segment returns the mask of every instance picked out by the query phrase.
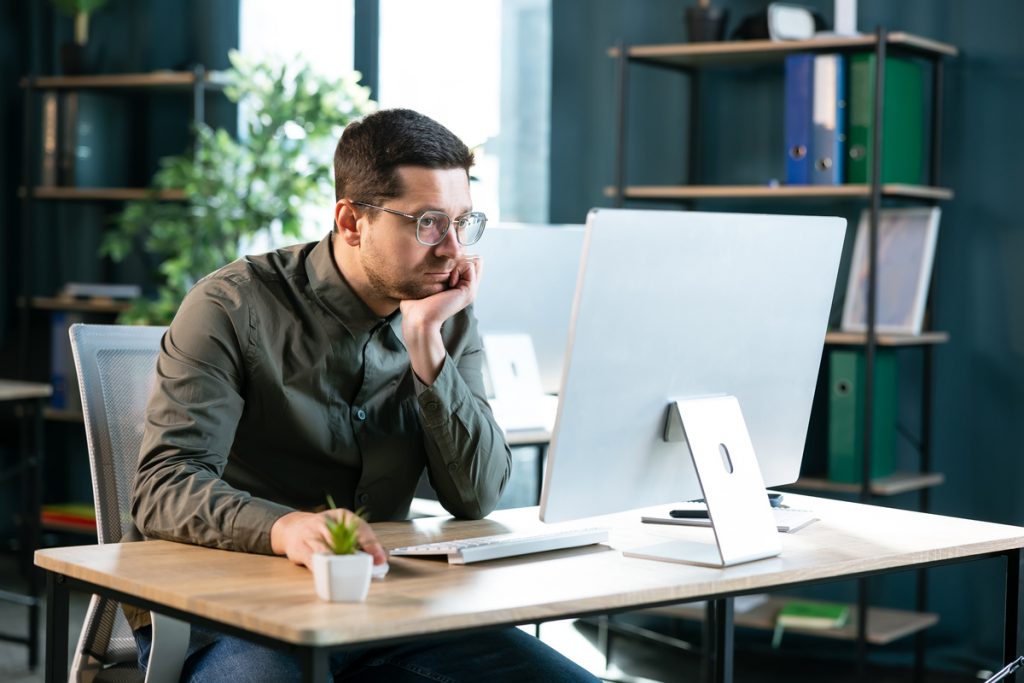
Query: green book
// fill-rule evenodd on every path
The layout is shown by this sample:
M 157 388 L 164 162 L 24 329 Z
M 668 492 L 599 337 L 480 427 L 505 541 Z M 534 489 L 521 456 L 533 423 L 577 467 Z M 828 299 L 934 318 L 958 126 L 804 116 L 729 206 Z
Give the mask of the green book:
M 866 362 L 864 350 L 859 348 L 849 349 L 830 350 L 829 358 L 828 478 L 834 481 L 848 483 L 858 483 L 862 480 L 864 437 Z M 895 471 L 898 379 L 895 350 L 878 347 L 875 357 L 870 475 L 872 479 L 891 475 Z
M 778 647 L 781 642 L 783 631 L 787 628 L 818 629 L 822 630 L 843 628 L 849 619 L 849 606 L 840 604 L 806 601 L 789 601 L 777 612 L 772 643 L 773 647 Z
M 923 160 L 925 115 L 924 96 L 924 71 L 920 63 L 905 58 L 886 57 L 884 78 L 881 183 L 923 184 Z M 855 184 L 870 184 L 873 159 L 872 138 L 875 98 L 876 55 L 872 53 L 852 55 L 849 66 L 848 161 L 847 182 Z

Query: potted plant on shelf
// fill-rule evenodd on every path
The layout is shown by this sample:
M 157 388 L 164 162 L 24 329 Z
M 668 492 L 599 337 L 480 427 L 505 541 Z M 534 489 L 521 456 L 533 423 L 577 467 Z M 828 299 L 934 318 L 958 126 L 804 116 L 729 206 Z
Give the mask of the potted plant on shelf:
M 242 245 L 258 236 L 299 239 L 310 207 L 328 200 L 333 205 L 333 149 L 344 125 L 376 109 L 367 88 L 358 84 L 358 71 L 337 79 L 318 74 L 302 59 L 251 61 L 233 50 L 230 54 L 232 68 L 222 74 L 227 98 L 238 103 L 243 115 L 237 140 L 223 128 L 215 130 L 201 121 L 196 124 L 193 151 L 162 159 L 152 182 L 150 199 L 128 203 L 116 220 L 116 226 L 105 235 L 99 254 L 120 262 L 137 249 L 158 261 L 157 298 L 139 298 L 118 320 L 123 324 L 168 325 L 185 294 L 197 280 L 238 257 Z M 184 194 L 183 201 L 161 201 L 167 193 Z
M 373 557 L 359 549 L 358 538 L 359 527 L 363 520 L 363 510 L 359 509 L 354 513 L 345 511 L 340 520 L 328 519 L 327 524 L 331 537 L 332 553 L 314 553 L 312 570 L 317 594 L 322 600 L 336 602 L 361 602 L 365 600 L 372 577 Z M 336 509 L 333 499 L 329 495 L 327 498 L 331 508 Z
M 728 10 L 712 6 L 709 0 L 699 0 L 698 5 L 685 8 L 685 16 L 689 42 L 721 41 L 724 37 L 725 27 L 728 16 Z
M 54 0 L 54 4 L 61 11 L 74 19 L 74 42 L 66 42 L 61 45 L 60 54 L 62 70 L 65 75 L 74 75 L 81 74 L 86 72 L 85 48 L 88 42 L 90 15 L 106 4 L 108 0 Z

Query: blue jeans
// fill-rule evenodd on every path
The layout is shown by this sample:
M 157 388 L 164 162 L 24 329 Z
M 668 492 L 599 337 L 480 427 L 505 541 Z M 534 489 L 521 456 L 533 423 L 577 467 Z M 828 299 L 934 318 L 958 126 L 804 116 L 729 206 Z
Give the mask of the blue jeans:
M 330 662 L 333 680 L 354 683 L 377 681 L 420 683 L 431 681 L 442 683 L 485 680 L 489 683 L 540 681 L 548 683 L 577 682 L 595 683 L 597 679 L 580 667 L 537 639 L 514 627 L 439 639 L 422 640 L 392 647 L 349 649 L 331 655 Z M 298 661 L 285 651 L 264 647 L 245 640 L 193 626 L 181 680 L 196 683 L 235 681 L 283 683 L 302 679 Z M 145 669 L 151 642 L 151 626 L 134 631 L 141 665 Z

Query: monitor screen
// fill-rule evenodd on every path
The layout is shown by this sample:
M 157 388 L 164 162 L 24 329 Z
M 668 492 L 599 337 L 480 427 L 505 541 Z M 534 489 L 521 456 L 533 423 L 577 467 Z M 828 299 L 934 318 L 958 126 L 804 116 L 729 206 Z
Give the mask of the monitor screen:
M 670 401 L 729 394 L 738 400 L 766 486 L 780 485 L 797 480 L 845 233 L 846 219 L 829 217 L 596 209 L 588 216 L 573 305 L 556 424 L 548 455 L 541 501 L 541 519 L 555 522 L 702 497 L 686 444 L 663 439 Z

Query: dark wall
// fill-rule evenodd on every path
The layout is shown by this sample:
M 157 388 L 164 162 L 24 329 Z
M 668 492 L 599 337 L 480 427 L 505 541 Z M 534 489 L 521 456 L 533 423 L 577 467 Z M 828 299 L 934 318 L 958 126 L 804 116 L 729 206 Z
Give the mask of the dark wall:
M 51 296 L 67 281 L 105 281 L 146 282 L 156 265 L 140 254 L 123 265 L 104 261 L 95 255 L 104 230 L 121 206 L 115 202 L 36 202 L 32 214 L 31 260 L 22 259 L 21 202 L 17 200 L 17 187 L 23 183 L 22 142 L 26 138 L 23 91 L 16 84 L 27 75 L 61 75 L 60 46 L 72 37 L 72 19 L 56 11 L 53 3 L 43 0 L 4 4 L 0 13 L 0 96 L 0 130 L 6 131 L 0 142 L 0 223 L 3 227 L 0 254 L 4 268 L 0 284 L 0 370 L 19 375 L 16 326 L 22 323 L 13 302 L 23 289 L 22 276 L 27 270 L 30 294 Z M 228 51 L 238 45 L 238 0 L 113 0 L 92 16 L 85 62 L 90 73 L 132 73 L 159 70 L 189 70 L 199 64 L 210 70 L 228 68 Z M 84 186 L 147 186 L 162 157 L 188 150 L 192 112 L 190 93 L 85 91 L 77 93 L 80 144 L 90 146 L 90 156 L 79 160 L 73 184 Z M 220 92 L 206 96 L 206 122 L 235 130 L 235 108 Z M 30 148 L 38 177 L 40 102 L 38 96 L 32 103 Z
M 951 43 L 961 50 L 959 57 L 947 61 L 944 98 L 942 184 L 955 189 L 955 200 L 943 204 L 935 272 L 933 328 L 950 331 L 951 341 L 935 351 L 933 468 L 946 474 L 947 483 L 932 494 L 933 512 L 1013 524 L 1024 524 L 1024 496 L 1017 495 L 1024 473 L 1019 444 L 1024 442 L 1024 242 L 1020 203 L 1024 185 L 1024 143 L 1019 133 L 1024 100 L 1024 4 L 1017 0 L 903 0 L 860 0 L 859 29 L 872 32 L 878 24 Z M 554 0 L 550 221 L 580 223 L 591 206 L 612 206 L 601 190 L 614 182 L 616 69 L 605 50 L 620 40 L 635 44 L 679 42 L 686 38 L 681 18 L 683 3 L 666 0 Z M 696 183 L 763 183 L 782 176 L 782 70 L 777 66 L 717 70 L 702 76 Z M 941 624 L 928 632 L 930 666 L 954 668 L 993 667 L 1001 661 L 1002 565 L 996 560 L 930 571 L 929 606 L 941 614 Z M 635 65 L 630 71 L 628 182 L 672 185 L 686 181 L 687 84 L 684 75 Z M 861 203 L 703 202 L 696 209 L 833 214 L 846 216 L 855 226 Z M 921 356 L 916 352 L 901 352 L 901 416 L 913 425 L 920 410 Z M 912 607 L 912 576 L 872 581 L 872 602 Z M 765 3 L 742 0 L 716 0 L 731 11 L 730 26 Z M 810 0 L 799 3 L 816 9 L 832 24 L 832 1 Z M 914 507 L 917 496 L 875 499 L 878 504 Z M 881 657 L 908 652 L 909 640 L 879 651 Z M 851 583 L 828 590 L 851 598 Z

